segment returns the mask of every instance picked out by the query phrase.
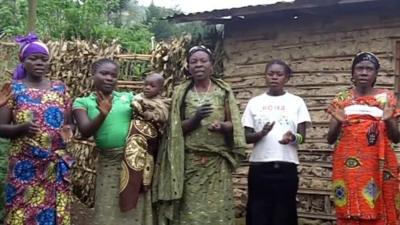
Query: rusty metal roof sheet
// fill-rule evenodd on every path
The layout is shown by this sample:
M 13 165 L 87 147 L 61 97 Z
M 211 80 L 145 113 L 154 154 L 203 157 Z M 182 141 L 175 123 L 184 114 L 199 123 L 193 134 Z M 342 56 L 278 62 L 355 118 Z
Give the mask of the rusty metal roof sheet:
M 216 21 L 220 21 L 224 19 L 228 19 L 233 17 L 248 16 L 260 14 L 264 14 L 284 12 L 293 10 L 310 9 L 308 10 L 316 9 L 324 7 L 341 6 L 362 4 L 369 3 L 380 4 L 386 2 L 395 2 L 400 3 L 400 0 L 296 0 L 292 2 L 279 2 L 272 4 L 254 5 L 236 8 L 220 9 L 209 11 L 192 13 L 188 13 L 176 14 L 168 17 L 165 19 L 177 22 L 207 21 L 209 22 Z

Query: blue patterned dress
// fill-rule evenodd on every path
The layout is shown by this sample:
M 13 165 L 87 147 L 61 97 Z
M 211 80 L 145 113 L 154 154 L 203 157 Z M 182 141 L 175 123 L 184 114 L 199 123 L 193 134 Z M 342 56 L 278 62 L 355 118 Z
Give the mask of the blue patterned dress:
M 14 124 L 21 124 L 29 121 L 33 121 L 40 126 L 41 132 L 33 136 L 23 136 L 11 140 L 11 145 L 9 151 L 9 162 L 6 183 L 6 212 L 5 225 L 51 225 L 55 224 L 70 225 L 69 207 L 70 203 L 70 193 L 69 171 L 72 161 L 65 151 L 65 145 L 60 135 L 60 129 L 64 124 L 64 118 L 65 112 L 69 111 L 71 107 L 71 102 L 64 84 L 60 82 L 51 82 L 51 88 L 46 90 L 30 88 L 20 81 L 14 81 L 12 85 L 12 90 L 13 96 L 8 104 L 14 115 Z

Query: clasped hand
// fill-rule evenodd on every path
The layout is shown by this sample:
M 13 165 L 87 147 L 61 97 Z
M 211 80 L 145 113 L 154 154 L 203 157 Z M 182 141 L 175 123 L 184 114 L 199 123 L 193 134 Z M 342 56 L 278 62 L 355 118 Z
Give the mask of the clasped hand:
M 96 92 L 97 102 L 97 107 L 101 114 L 105 116 L 106 115 L 111 111 L 112 105 L 112 96 L 105 96 L 101 91 L 97 91 L 99 92 Z
M 296 137 L 295 136 L 291 131 L 287 131 L 282 137 L 281 141 L 280 139 L 279 142 L 280 144 L 284 144 L 285 145 L 290 143 L 294 141 Z M 263 137 L 267 135 L 273 128 L 275 124 L 275 122 L 267 122 L 263 127 L 263 128 L 260 132 L 260 133 Z
M 197 110 L 194 116 L 194 120 L 198 122 L 200 122 L 205 118 L 210 116 L 213 111 L 213 109 L 210 103 L 206 103 L 206 104 L 201 105 Z

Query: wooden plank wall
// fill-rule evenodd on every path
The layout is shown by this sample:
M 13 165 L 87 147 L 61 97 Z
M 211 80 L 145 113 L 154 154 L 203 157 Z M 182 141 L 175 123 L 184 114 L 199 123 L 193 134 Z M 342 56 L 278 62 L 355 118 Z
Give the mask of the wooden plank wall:
M 377 85 L 386 88 L 393 88 L 395 81 L 395 51 L 396 41 L 400 39 L 400 16 L 386 11 L 381 13 L 376 12 L 357 15 L 309 15 L 301 16 L 296 20 L 289 18 L 276 20 L 268 18 L 260 18 L 256 20 L 229 23 L 225 25 L 224 47 L 228 59 L 224 62 L 225 78 L 232 86 L 243 110 L 249 99 L 265 91 L 264 70 L 266 62 L 272 59 L 281 59 L 289 63 L 291 67 L 295 72 L 287 86 L 287 90 L 304 98 L 312 117 L 313 123 L 307 132 L 307 143 L 300 146 L 299 155 L 301 162 L 299 172 L 301 177 L 298 198 L 298 210 L 302 224 L 320 224 L 329 225 L 334 224 L 334 207 L 331 194 L 331 154 L 332 148 L 326 144 L 325 137 L 327 132 L 328 118 L 324 111 L 336 93 L 350 86 L 351 62 L 354 55 L 360 51 L 372 51 L 380 58 L 381 66 Z M 235 176 L 235 193 L 238 206 L 237 214 L 242 215 L 246 201 L 247 175 L 248 167 L 245 162 Z

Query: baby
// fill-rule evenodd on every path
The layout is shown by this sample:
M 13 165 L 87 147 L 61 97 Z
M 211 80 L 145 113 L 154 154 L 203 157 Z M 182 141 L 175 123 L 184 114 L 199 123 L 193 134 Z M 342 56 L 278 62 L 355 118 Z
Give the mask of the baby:
M 140 117 L 144 120 L 155 124 L 157 129 L 162 133 L 165 123 L 168 119 L 168 114 L 169 110 L 170 100 L 166 98 L 161 97 L 161 93 L 163 88 L 164 83 L 164 79 L 162 75 L 158 73 L 152 73 L 146 77 L 144 81 L 144 85 L 143 92 L 135 97 L 132 103 L 133 108 L 135 113 L 134 117 Z
M 143 92 L 134 97 L 132 102 L 132 106 L 134 113 L 130 127 L 130 131 L 127 139 L 124 157 L 122 163 L 122 167 L 120 185 L 120 195 L 119 199 L 121 211 L 127 211 L 135 207 L 137 203 L 140 194 L 149 190 L 151 184 L 154 167 L 154 161 L 157 151 L 159 142 L 168 118 L 170 100 L 160 96 L 164 85 L 164 79 L 162 75 L 158 73 L 152 73 L 145 78 Z

